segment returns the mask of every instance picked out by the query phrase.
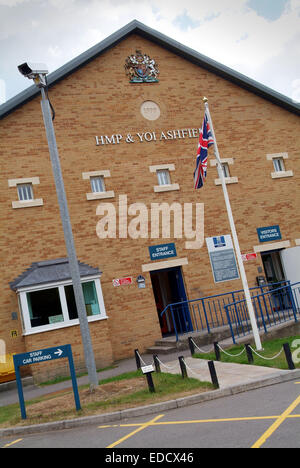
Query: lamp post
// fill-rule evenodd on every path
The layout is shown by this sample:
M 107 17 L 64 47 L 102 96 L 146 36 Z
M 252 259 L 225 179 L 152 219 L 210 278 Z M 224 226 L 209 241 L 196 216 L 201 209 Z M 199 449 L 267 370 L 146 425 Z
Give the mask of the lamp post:
M 82 288 L 79 267 L 74 242 L 71 224 L 61 169 L 59 156 L 51 114 L 49 101 L 46 95 L 45 88 L 47 87 L 46 76 L 48 72 L 43 64 L 35 64 L 25 63 L 18 67 L 19 71 L 25 76 L 34 80 L 37 87 L 41 89 L 42 100 L 41 105 L 48 144 L 53 173 L 63 229 L 71 276 L 81 332 L 85 361 L 88 373 L 90 386 L 90 391 L 93 391 L 98 384 L 98 380 L 94 356 L 91 339 Z

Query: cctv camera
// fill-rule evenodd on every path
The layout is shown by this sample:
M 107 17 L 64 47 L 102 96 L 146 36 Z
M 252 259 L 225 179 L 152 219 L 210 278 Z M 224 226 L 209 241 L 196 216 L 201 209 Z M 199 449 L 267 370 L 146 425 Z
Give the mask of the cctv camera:
M 18 66 L 20 73 L 29 78 L 33 78 L 38 75 L 46 75 L 48 72 L 46 65 L 41 63 L 36 63 L 26 62 Z

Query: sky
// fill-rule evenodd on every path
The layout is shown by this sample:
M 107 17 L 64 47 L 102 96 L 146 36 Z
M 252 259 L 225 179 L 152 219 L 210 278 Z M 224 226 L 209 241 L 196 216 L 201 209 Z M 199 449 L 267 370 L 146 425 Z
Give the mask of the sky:
M 259 82 L 299 103 L 300 97 L 300 0 L 127 0 L 0 0 L 0 105 L 31 85 L 32 81 L 21 76 L 17 69 L 18 65 L 26 61 L 46 63 L 50 73 L 135 19 L 179 42 Z

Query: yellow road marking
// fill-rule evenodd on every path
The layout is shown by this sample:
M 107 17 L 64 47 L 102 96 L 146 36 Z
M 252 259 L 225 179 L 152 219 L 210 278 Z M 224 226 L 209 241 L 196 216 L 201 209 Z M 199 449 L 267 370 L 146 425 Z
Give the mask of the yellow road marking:
M 98 428 L 108 428 L 117 427 L 121 427 L 118 425 L 104 425 L 102 426 L 98 426 Z
M 249 417 L 229 418 L 209 419 L 197 420 L 175 421 L 153 422 L 150 424 L 153 426 L 174 425 L 187 424 L 205 423 L 220 422 L 235 422 L 244 421 L 267 420 L 275 420 L 279 418 L 279 414 L 274 416 L 265 416 Z M 146 423 L 127 423 L 129 424 L 112 425 L 98 426 L 99 430 L 101 428 L 106 429 L 104 428 L 119 427 L 143 427 Z M 286 418 L 300 418 L 300 414 L 298 415 L 290 415 Z
M 143 424 L 134 431 L 118 440 L 112 444 L 107 447 L 108 448 L 113 448 L 134 435 L 139 432 L 150 426 L 157 420 L 164 416 L 163 414 L 157 416 L 153 419 L 148 422 Z
M 288 417 L 293 410 L 300 404 L 300 394 L 295 401 L 284 411 L 270 427 L 255 443 L 252 447 L 253 448 L 260 448 L 265 442 L 278 428 Z
M 7 444 L 2 447 L 5 448 L 6 448 L 11 446 L 23 440 L 24 439 L 18 439 L 14 441 Z

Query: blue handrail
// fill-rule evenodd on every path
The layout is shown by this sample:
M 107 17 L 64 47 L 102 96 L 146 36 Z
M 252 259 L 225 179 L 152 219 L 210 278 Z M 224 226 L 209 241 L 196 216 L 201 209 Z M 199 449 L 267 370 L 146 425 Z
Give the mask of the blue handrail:
M 187 333 L 193 331 L 199 331 L 206 330 L 209 334 L 211 329 L 226 325 L 230 325 L 231 321 L 228 320 L 227 313 L 225 306 L 229 304 L 233 304 L 244 300 L 243 293 L 243 289 L 232 291 L 179 302 L 168 304 L 160 314 L 161 317 L 167 314 L 169 319 L 172 323 L 177 342 L 180 334 Z M 262 294 L 267 287 L 268 292 L 278 285 L 284 284 L 289 285 L 290 281 L 281 281 L 277 283 L 271 283 L 250 288 L 250 291 L 260 290 Z M 240 316 L 235 310 L 237 320 L 241 320 Z
M 300 311 L 298 297 L 300 298 L 300 281 L 292 284 L 289 283 L 285 286 L 275 288 L 257 295 L 253 295 L 251 299 L 253 304 L 259 329 L 260 327 L 260 320 L 266 334 L 269 327 L 284 322 L 294 319 L 295 322 L 299 321 L 297 316 Z M 232 320 L 232 313 L 230 314 L 232 306 L 237 311 L 237 315 L 241 313 L 241 308 L 246 302 L 245 298 L 225 305 L 226 313 L 231 332 L 233 343 L 236 344 L 235 335 L 240 336 L 241 332 L 245 336 L 245 327 L 248 327 L 248 333 L 252 332 L 249 321 L 248 312 L 243 318 L 239 317 L 240 320 Z

